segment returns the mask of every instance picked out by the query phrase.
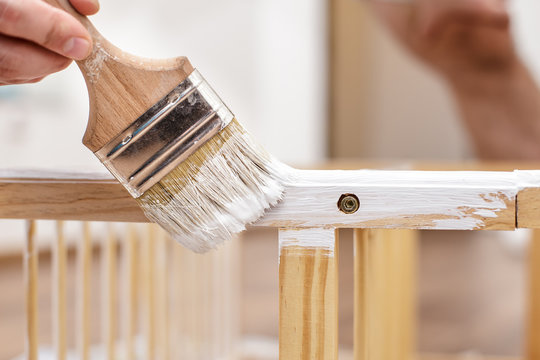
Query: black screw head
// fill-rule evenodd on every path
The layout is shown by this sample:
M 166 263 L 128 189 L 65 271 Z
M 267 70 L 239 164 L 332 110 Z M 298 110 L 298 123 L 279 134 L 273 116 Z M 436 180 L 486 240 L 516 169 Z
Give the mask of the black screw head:
M 338 209 L 342 212 L 346 214 L 352 214 L 358 211 L 358 210 L 360 206 L 360 202 L 358 198 L 355 194 L 344 194 L 342 195 L 341 195 L 338 201 Z

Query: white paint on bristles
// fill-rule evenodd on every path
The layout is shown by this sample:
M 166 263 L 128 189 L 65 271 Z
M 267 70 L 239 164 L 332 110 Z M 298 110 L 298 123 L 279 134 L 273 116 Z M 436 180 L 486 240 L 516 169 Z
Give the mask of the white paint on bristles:
M 233 235 L 244 230 L 246 226 L 260 218 L 266 209 L 276 204 L 281 199 L 285 189 L 284 184 L 290 171 L 289 167 L 276 160 L 256 143 L 243 128 L 233 122 L 227 128 L 231 135 L 225 142 L 219 143 L 220 133 L 211 140 L 221 145 L 216 154 L 211 155 L 200 149 L 186 161 L 178 166 L 188 170 L 178 174 L 174 170 L 137 200 L 148 218 L 157 223 L 170 233 L 173 238 L 194 252 L 203 253 L 231 239 Z M 202 157 L 203 161 L 191 160 L 196 157 Z

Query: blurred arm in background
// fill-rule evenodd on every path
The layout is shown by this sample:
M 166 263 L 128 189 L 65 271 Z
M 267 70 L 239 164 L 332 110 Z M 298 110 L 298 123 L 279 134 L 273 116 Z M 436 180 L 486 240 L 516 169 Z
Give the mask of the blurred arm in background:
M 71 15 L 48 4 L 41 0 L 0 0 L 0 85 L 28 83 L 36 82 L 48 75 L 66 68 L 70 64 L 72 59 L 81 60 L 85 58 L 90 54 L 92 41 L 90 35 L 82 25 Z M 73 6 L 83 15 L 92 15 L 100 9 L 97 0 L 70 0 Z
M 510 21 L 504 0 L 414 0 L 407 3 L 401 3 L 372 0 L 369 4 L 378 17 L 388 26 L 397 39 L 422 60 L 444 77 L 455 95 L 463 117 L 475 144 L 477 155 L 485 159 L 540 160 L 540 90 L 516 52 L 510 30 Z

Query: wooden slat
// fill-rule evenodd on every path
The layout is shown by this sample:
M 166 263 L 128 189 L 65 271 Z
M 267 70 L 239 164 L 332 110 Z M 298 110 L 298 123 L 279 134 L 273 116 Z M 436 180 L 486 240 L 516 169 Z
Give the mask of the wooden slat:
M 435 172 L 401 171 L 295 171 L 281 203 L 266 214 L 255 226 L 288 227 L 334 227 L 441 229 L 514 229 L 516 221 L 515 203 L 520 181 L 513 172 Z M 147 221 L 133 199 L 116 183 L 110 180 L 42 180 L 21 177 L 0 180 L 0 218 L 33 218 L 126 221 Z M 337 202 L 342 193 L 355 193 L 361 201 L 361 207 L 359 211 L 351 215 L 342 214 L 337 208 Z
M 280 252 L 279 275 L 279 297 L 280 301 L 279 318 L 279 356 L 281 360 L 296 359 L 319 359 L 324 360 L 337 359 L 338 353 L 338 258 L 337 232 L 333 229 L 280 229 L 279 234 Z
M 540 360 L 540 230 L 535 230 L 531 243 L 529 253 L 530 253 L 529 264 L 529 288 L 528 305 L 529 309 L 528 320 L 527 347 L 527 360 Z
M 77 313 L 78 329 L 76 332 L 79 357 L 82 360 L 90 360 L 90 345 L 91 323 L 90 313 L 91 307 L 91 276 L 92 254 L 92 245 L 90 228 L 90 224 L 86 222 L 82 224 L 82 240 L 78 242 L 77 251 Z
M 239 235 L 236 241 L 233 239 L 227 247 L 229 254 L 226 258 L 225 266 L 228 270 L 229 284 L 230 285 L 227 289 L 229 295 L 227 309 L 229 309 L 225 314 L 225 325 L 227 330 L 225 333 L 226 339 L 227 353 L 232 354 L 232 358 L 238 357 L 238 349 L 241 337 L 241 327 L 242 291 L 242 285 L 241 281 L 242 275 L 242 242 Z
M 35 178 L 35 174 L 27 178 L 24 174 L 18 178 L 1 178 L 0 183 L 0 218 L 25 219 L 25 218 L 59 220 L 106 221 L 138 221 L 143 222 L 147 220 L 135 201 L 123 187 L 117 181 L 110 179 L 103 180 L 103 176 L 97 175 L 89 179 L 81 178 L 75 174 L 58 174 L 56 178 L 48 179 Z
M 170 359 L 169 346 L 169 313 L 168 315 L 169 303 L 168 278 L 169 276 L 167 260 L 168 260 L 167 254 L 168 250 L 167 243 L 168 234 L 163 230 L 159 229 L 154 240 L 155 244 L 155 253 L 156 257 L 154 277 L 153 281 L 155 285 L 155 302 L 156 310 L 155 314 L 156 328 L 156 358 L 166 360 Z
M 123 308 L 123 334 L 125 346 L 126 359 L 132 359 L 136 358 L 135 345 L 135 338 L 137 329 L 138 311 L 138 303 L 137 299 L 138 293 L 138 283 L 139 279 L 137 266 L 139 260 L 137 230 L 134 224 L 130 224 L 127 229 L 126 239 L 123 243 L 124 250 L 123 253 L 124 270 L 123 274 L 124 282 L 124 296 L 123 303 L 125 304 Z
M 186 304 L 187 298 L 186 294 L 187 290 L 183 281 L 184 260 L 183 255 L 187 250 L 177 244 L 172 244 L 171 251 L 169 255 L 171 260 L 169 261 L 171 274 L 169 280 L 169 287 L 172 292 L 169 307 L 171 329 L 170 330 L 171 334 L 170 351 L 172 358 L 177 359 L 188 358 L 185 356 L 186 346 L 184 345 L 185 337 L 183 332 L 186 326 L 185 322 Z
M 221 301 L 217 303 L 216 314 L 215 313 L 217 333 L 216 336 L 219 346 L 218 353 L 221 358 L 237 358 L 236 353 L 240 335 L 240 324 L 241 294 L 241 286 L 240 282 L 241 276 L 241 266 L 240 251 L 241 241 L 238 237 L 220 247 L 219 256 L 219 266 L 215 268 L 214 283 L 216 287 L 216 293 L 221 295 Z
M 25 247 L 23 257 L 24 274 L 25 282 L 25 291 L 26 339 L 25 337 L 26 345 L 25 347 L 27 360 L 38 360 L 38 295 L 37 289 L 38 285 L 38 250 L 35 237 L 36 227 L 35 221 L 30 220 L 26 222 L 26 236 Z
M 156 359 L 156 332 L 155 281 L 155 242 L 157 229 L 155 225 L 151 224 L 146 226 L 145 236 L 141 239 L 140 274 L 141 284 L 140 288 L 141 292 L 141 301 L 142 331 L 144 342 L 144 358 L 149 360 Z
M 223 318 L 224 313 L 231 310 L 227 306 L 229 294 L 226 288 L 230 287 L 230 279 L 226 277 L 227 270 L 224 266 L 224 260 L 227 254 L 225 246 L 229 244 L 225 244 L 215 251 L 211 252 L 210 265 L 211 277 L 210 281 L 211 287 L 210 292 L 212 297 L 211 308 L 211 317 L 209 322 L 212 351 L 211 358 L 225 358 L 229 355 L 224 352 L 224 334 L 228 329 L 225 328 Z M 215 299 L 221 299 L 218 301 Z
M 53 324 L 52 328 L 54 343 L 54 347 L 57 360 L 65 360 L 67 353 L 67 303 L 66 282 L 67 260 L 67 251 L 64 236 L 64 226 L 62 220 L 56 223 L 57 234 L 55 242 L 53 245 L 53 279 L 52 304 Z
M 359 171 L 294 171 L 295 178 L 287 188 L 284 200 L 277 206 L 269 211 L 256 225 L 274 227 L 322 227 L 379 228 L 446 229 L 515 229 L 515 197 L 517 193 L 516 179 L 513 173 L 497 172 L 453 172 L 387 171 L 357 170 Z M 341 196 L 348 193 L 356 195 L 360 202 L 360 210 L 353 214 L 346 214 L 338 210 L 337 203 Z
M 116 360 L 116 341 L 117 319 L 116 303 L 117 295 L 117 283 L 116 279 L 117 273 L 117 251 L 116 234 L 111 224 L 108 225 L 108 234 L 104 237 L 104 241 L 102 247 L 102 260 L 103 264 L 102 283 L 103 287 L 102 311 L 103 341 L 105 348 L 106 359 L 111 360 Z
M 415 230 L 364 230 L 356 229 L 355 234 L 354 265 L 354 299 L 354 360 L 381 359 L 379 360 L 410 359 L 414 358 L 415 336 L 416 331 L 415 322 L 416 246 L 417 241 Z

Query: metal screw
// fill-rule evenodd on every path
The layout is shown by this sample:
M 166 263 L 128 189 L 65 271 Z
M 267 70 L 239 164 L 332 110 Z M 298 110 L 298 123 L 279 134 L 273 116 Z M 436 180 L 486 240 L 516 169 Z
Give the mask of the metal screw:
M 356 213 L 360 206 L 360 202 L 358 198 L 355 194 L 342 194 L 338 201 L 338 206 L 339 210 L 346 214 L 351 214 Z

